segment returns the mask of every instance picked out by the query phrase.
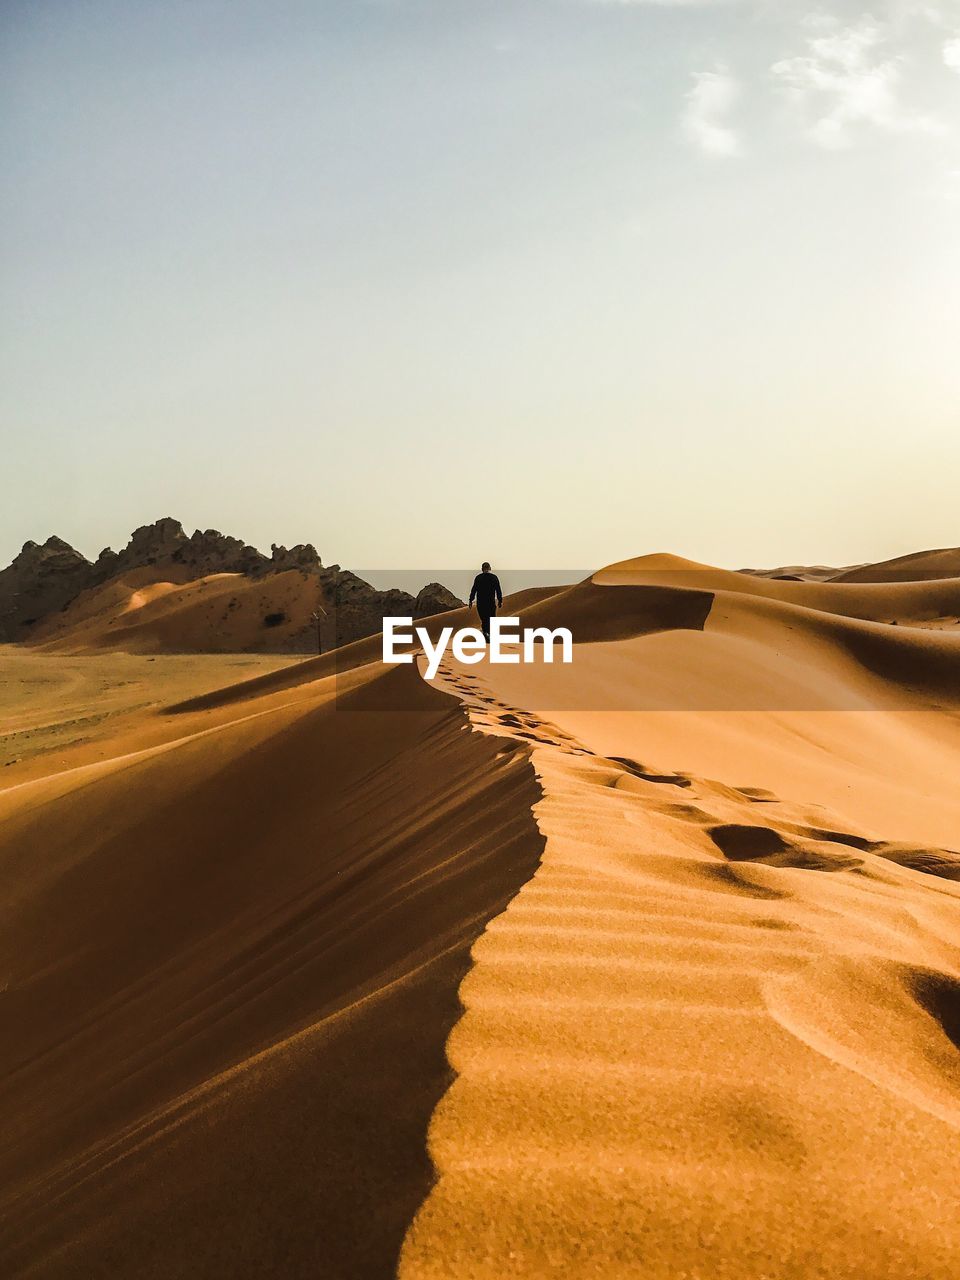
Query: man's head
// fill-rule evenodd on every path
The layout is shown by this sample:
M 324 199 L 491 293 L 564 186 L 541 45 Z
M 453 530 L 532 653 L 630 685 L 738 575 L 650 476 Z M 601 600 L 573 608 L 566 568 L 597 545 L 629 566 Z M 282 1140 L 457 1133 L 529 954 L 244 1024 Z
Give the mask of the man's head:
M 489 562 L 483 562 L 482 567 L 482 572 L 490 572 L 491 566 Z

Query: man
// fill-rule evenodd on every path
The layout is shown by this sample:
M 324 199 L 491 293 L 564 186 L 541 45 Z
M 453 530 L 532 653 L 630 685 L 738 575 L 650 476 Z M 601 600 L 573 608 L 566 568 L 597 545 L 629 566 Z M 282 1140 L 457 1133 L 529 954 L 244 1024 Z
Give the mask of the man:
M 469 604 L 473 604 L 475 598 L 483 635 L 488 643 L 490 639 L 490 620 L 496 613 L 497 607 L 502 606 L 503 599 L 499 578 L 492 573 L 489 562 L 483 562 L 481 573 L 476 576 L 470 595 Z

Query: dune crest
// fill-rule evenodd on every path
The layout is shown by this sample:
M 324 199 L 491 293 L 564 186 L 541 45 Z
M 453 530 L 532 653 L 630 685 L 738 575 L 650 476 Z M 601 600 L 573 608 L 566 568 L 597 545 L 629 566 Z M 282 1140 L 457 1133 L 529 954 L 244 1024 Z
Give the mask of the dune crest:
M 239 706 L 137 721 L 114 740 L 110 757 L 85 764 L 79 747 L 65 770 L 49 758 L 48 773 L 0 791 L 4 924 L 0 946 L 4 1147 L 0 1162 L 4 1275 L 246 1276 L 283 1275 L 379 1276 L 391 1274 L 404 1230 L 431 1181 L 424 1134 L 431 1109 L 450 1079 L 443 1041 L 459 1013 L 458 991 L 472 940 L 531 873 L 543 844 L 530 814 L 537 792 L 527 752 L 469 732 L 458 703 L 429 689 L 411 668 L 386 671 L 376 663 L 343 678 L 312 680 Z
M 481 730 L 529 741 L 543 794 L 534 811 L 546 843 L 540 868 L 473 947 L 474 965 L 460 989 L 465 1011 L 447 1049 L 458 1076 L 430 1123 L 430 1151 L 440 1178 L 406 1236 L 399 1272 L 403 1280 L 561 1275 L 672 1277 L 683 1275 L 946 1279 L 956 1273 L 960 1244 L 953 1186 L 960 1156 L 960 1077 L 956 1039 L 960 1002 L 960 884 L 887 861 L 885 848 L 814 804 L 787 803 L 769 792 L 605 755 L 605 716 L 595 716 L 583 737 L 571 732 L 573 717 L 507 701 L 500 692 L 500 668 L 472 674 L 451 666 L 444 675 Z M 630 717 L 637 752 L 644 737 L 643 716 Z

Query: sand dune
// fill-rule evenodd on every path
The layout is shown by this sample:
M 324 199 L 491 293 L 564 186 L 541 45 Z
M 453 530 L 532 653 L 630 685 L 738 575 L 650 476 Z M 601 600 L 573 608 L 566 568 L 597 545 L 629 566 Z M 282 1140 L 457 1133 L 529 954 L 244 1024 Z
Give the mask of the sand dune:
M 786 565 L 767 570 L 747 569 L 738 570 L 739 572 L 763 577 L 802 581 L 824 581 L 836 578 L 849 570 L 823 565 Z
M 187 655 L 156 658 L 122 654 L 85 658 L 58 656 L 54 659 L 17 646 L 0 646 L 0 704 L 4 712 L 0 738 L 0 768 L 17 766 L 17 777 L 23 779 L 29 772 L 43 774 L 58 769 L 75 756 L 107 758 L 115 752 L 113 740 L 133 722 L 143 727 L 143 712 L 186 698 L 197 697 L 228 684 L 287 669 L 295 674 L 296 664 L 288 657 L 269 655 Z M 7 780 L 0 774 L 0 786 Z
M 483 730 L 530 741 L 543 796 L 534 812 L 547 841 L 541 867 L 474 947 L 474 966 L 460 990 L 466 1010 L 448 1045 L 457 1080 L 434 1114 L 429 1140 L 440 1178 L 406 1238 L 400 1274 L 406 1279 L 503 1275 L 941 1277 L 957 1275 L 960 1260 L 955 1184 L 960 1162 L 960 854 L 932 843 L 960 836 L 960 812 L 950 782 L 960 767 L 956 706 L 918 702 L 895 723 L 883 709 L 723 712 L 617 710 L 616 689 L 657 679 L 671 660 L 684 676 L 669 690 L 692 701 L 720 682 L 743 693 L 758 679 L 757 664 L 721 641 L 713 668 L 678 639 L 701 645 L 762 620 L 753 644 L 782 656 L 776 625 L 797 627 L 800 605 L 733 610 L 720 596 L 704 628 L 588 648 L 571 668 L 447 670 L 446 679 Z M 780 665 L 844 685 L 856 675 L 854 647 L 836 615 L 815 615 L 802 649 Z M 891 681 L 914 673 L 895 650 L 885 670 Z M 926 685 L 941 697 L 949 675 L 946 661 Z M 859 687 L 872 692 L 883 678 L 861 668 Z M 937 654 L 941 640 L 924 634 L 917 641 Z M 875 834 L 887 821 L 902 843 Z
M 619 562 L 593 574 L 592 581 L 603 586 L 646 585 L 672 586 L 698 590 L 723 591 L 776 600 L 847 617 L 879 622 L 905 624 L 956 616 L 960 605 L 960 575 L 933 581 L 916 581 L 905 577 L 894 582 L 791 582 L 757 577 L 711 567 L 670 555 L 652 555 Z
M 166 709 L 129 707 L 96 742 L 70 741 L 4 769 L 0 784 L 3 1147 L 0 1246 L 9 1276 L 384 1277 L 598 1276 L 951 1280 L 960 1272 L 960 796 L 960 635 L 928 625 L 960 605 L 960 581 L 797 582 L 742 575 L 661 556 L 620 562 L 576 587 L 523 594 L 507 604 L 530 625 L 571 625 L 577 644 L 572 666 L 467 667 L 448 662 L 433 687 L 412 667 L 382 668 L 378 637 L 219 689 L 168 684 Z M 156 589 L 130 611 L 164 608 L 174 592 Z M 467 620 L 465 611 L 429 619 L 430 630 Z
M 835 576 L 835 581 L 876 582 L 929 580 L 956 577 L 960 574 L 960 548 L 947 548 L 912 554 L 873 564 L 856 567 Z
M 529 810 L 537 792 L 526 756 L 467 731 L 459 706 L 420 683 L 415 671 L 366 667 L 348 690 L 325 679 L 228 715 L 166 717 L 166 742 L 135 731 L 115 744 L 115 757 L 15 784 L 0 794 L 4 887 L 2 1035 L 4 1116 L 2 1253 L 8 1274 L 93 1275 L 389 1275 L 406 1225 L 430 1182 L 423 1130 L 449 1076 L 443 1042 L 458 1013 L 457 990 L 473 939 L 531 872 L 542 842 Z M 378 684 L 375 714 L 364 709 L 370 683 Z
M 960 548 L 948 548 L 913 553 L 885 561 L 849 566 L 842 569 L 821 565 L 790 565 L 767 570 L 744 569 L 742 573 L 770 578 L 800 581 L 878 582 L 927 580 L 960 576 Z
M 47 652 L 80 653 L 116 649 L 131 653 L 250 652 L 282 650 L 285 636 L 302 647 L 302 636 L 311 631 L 311 615 L 319 601 L 319 586 L 305 574 L 294 569 L 261 578 L 251 578 L 239 573 L 217 573 L 191 580 L 188 572 L 166 564 L 161 570 L 138 569 L 83 592 L 63 610 L 40 623 L 31 634 L 31 645 Z

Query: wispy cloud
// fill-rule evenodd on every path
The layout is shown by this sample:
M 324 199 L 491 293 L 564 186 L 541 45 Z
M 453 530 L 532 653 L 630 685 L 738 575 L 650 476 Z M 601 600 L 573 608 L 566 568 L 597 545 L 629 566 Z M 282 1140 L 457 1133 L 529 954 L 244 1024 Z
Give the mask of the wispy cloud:
M 943 60 L 946 66 L 955 71 L 960 72 L 960 35 L 947 41 L 943 47 Z
M 840 148 L 852 144 L 856 128 L 863 125 L 894 133 L 918 132 L 941 133 L 943 128 L 935 118 L 911 110 L 900 101 L 903 57 L 888 52 L 888 30 L 868 14 L 853 25 L 845 26 L 829 16 L 810 17 L 806 22 L 812 33 L 806 38 L 807 53 L 777 62 L 771 67 L 774 77 L 802 111 L 813 114 L 810 136 L 823 147 Z
M 710 71 L 694 73 L 694 84 L 686 96 L 686 106 L 682 118 L 682 127 L 686 137 L 704 153 L 718 157 L 731 157 L 740 154 L 742 150 L 739 134 L 728 123 L 729 114 L 740 96 L 740 83 L 722 66 Z

